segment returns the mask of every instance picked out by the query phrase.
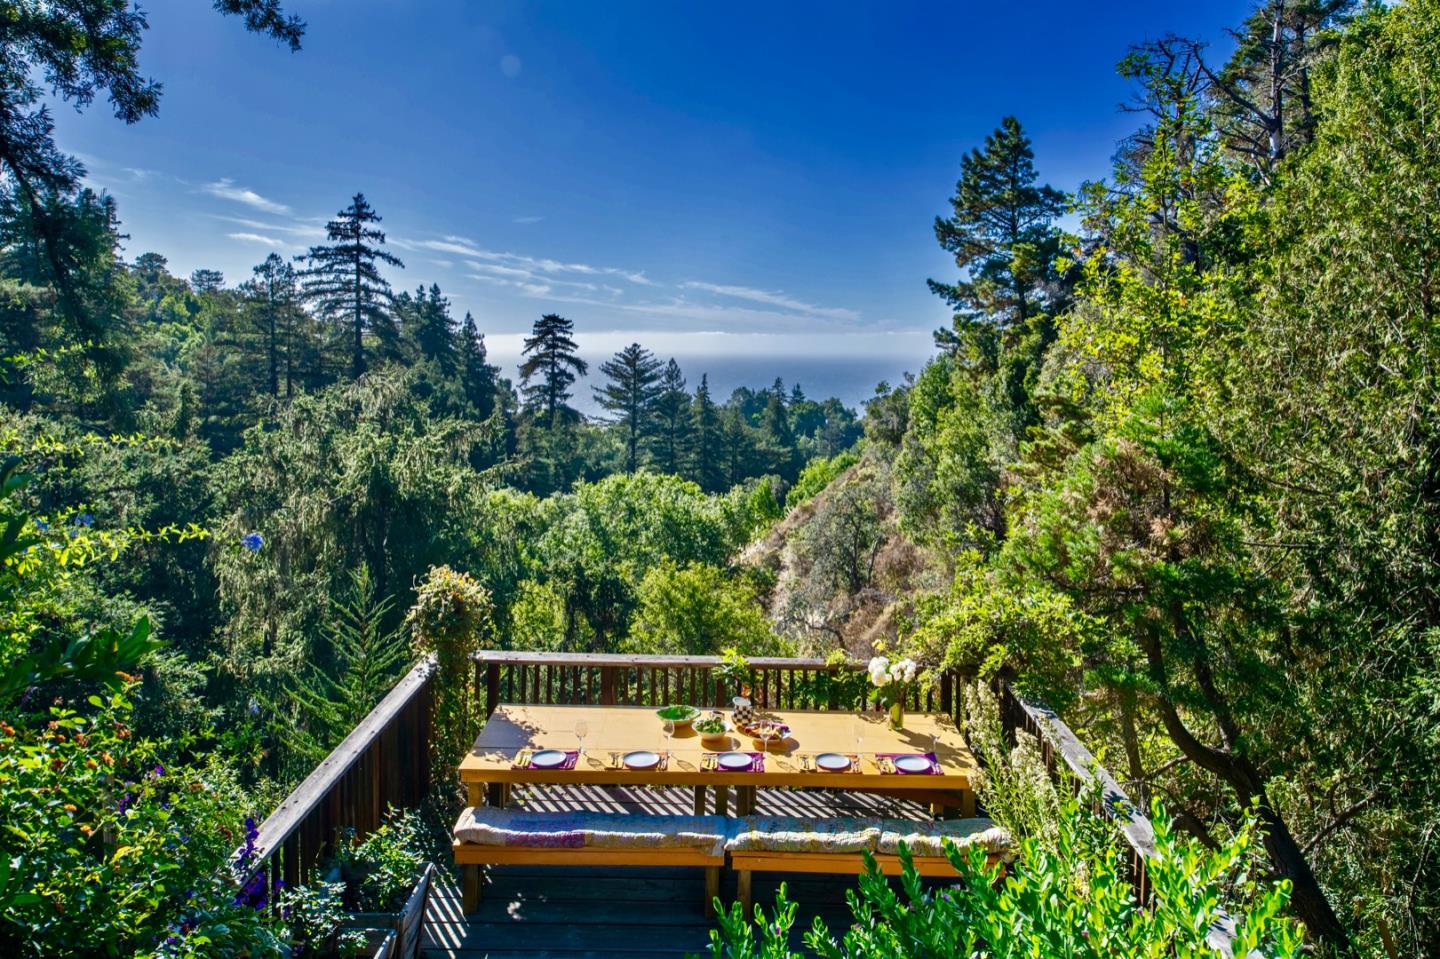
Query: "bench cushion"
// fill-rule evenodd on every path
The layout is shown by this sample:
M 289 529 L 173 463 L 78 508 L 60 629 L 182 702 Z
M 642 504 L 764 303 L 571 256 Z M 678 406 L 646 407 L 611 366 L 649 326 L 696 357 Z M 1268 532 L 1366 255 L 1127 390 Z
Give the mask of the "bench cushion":
M 867 850 L 874 851 L 880 837 L 879 820 L 851 818 L 812 819 L 788 816 L 752 816 L 731 821 L 731 833 L 725 847 L 728 852 L 781 852 L 856 853 Z
M 963 850 L 974 845 L 980 846 L 987 854 L 1008 862 L 1013 860 L 1012 840 L 1008 831 L 986 818 L 921 822 L 889 821 L 881 831 L 876 852 L 898 855 L 900 842 L 904 841 L 913 857 L 945 857 L 944 840 L 948 839 Z
M 857 853 L 864 851 L 897 855 L 899 845 L 903 840 L 916 858 L 941 858 L 945 856 L 943 841 L 948 838 L 962 848 L 978 843 L 990 854 L 1009 860 L 1012 841 L 1007 831 L 984 818 L 930 822 L 875 818 L 853 818 L 811 819 L 783 816 L 756 816 L 734 821 L 726 848 L 727 852 Z
M 499 846 L 554 849 L 574 848 L 633 849 L 662 847 L 698 849 L 717 856 L 723 855 L 727 830 L 726 819 L 716 816 L 674 816 L 639 814 L 617 814 L 581 811 L 539 812 L 483 806 L 465 809 L 456 824 L 454 834 L 459 842 Z

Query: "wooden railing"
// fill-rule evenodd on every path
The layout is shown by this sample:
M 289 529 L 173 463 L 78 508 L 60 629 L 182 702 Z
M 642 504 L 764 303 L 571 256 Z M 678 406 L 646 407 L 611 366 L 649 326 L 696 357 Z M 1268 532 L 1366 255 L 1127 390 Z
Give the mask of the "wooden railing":
M 340 831 L 349 827 L 362 835 L 380 826 L 387 807 L 410 808 L 418 806 L 430 792 L 430 754 L 432 707 L 436 667 L 433 656 L 418 661 L 387 695 L 259 826 L 257 838 L 237 878 L 242 882 L 264 869 L 269 879 L 281 878 L 291 886 L 306 879 L 324 850 L 332 848 Z
M 1114 824 L 1130 850 L 1129 875 L 1138 902 L 1151 906 L 1154 893 L 1149 880 L 1148 862 L 1157 856 L 1154 827 L 1151 822 L 1070 728 L 1048 706 L 1028 701 L 1003 682 L 999 686 L 1002 723 L 1012 744 L 1016 731 L 1025 730 L 1037 738 L 1045 764 L 1053 780 L 1067 780 L 1078 789 L 1094 788 L 1098 794 L 1096 811 Z M 1207 942 L 1224 956 L 1234 956 L 1235 925 L 1232 917 L 1222 912 L 1209 930 Z
M 555 653 L 487 650 L 475 654 L 475 690 L 485 703 L 487 717 L 498 703 L 631 705 L 658 706 L 681 703 L 705 707 L 727 707 L 732 697 L 740 693 L 739 683 L 722 675 L 723 659 L 711 656 L 649 656 Z M 756 657 L 747 661 L 753 676 L 751 697 L 757 704 L 778 709 L 854 709 L 863 688 L 864 665 L 856 663 L 833 664 L 817 659 Z M 948 674 L 936 688 L 911 688 L 906 708 L 952 712 L 954 685 Z

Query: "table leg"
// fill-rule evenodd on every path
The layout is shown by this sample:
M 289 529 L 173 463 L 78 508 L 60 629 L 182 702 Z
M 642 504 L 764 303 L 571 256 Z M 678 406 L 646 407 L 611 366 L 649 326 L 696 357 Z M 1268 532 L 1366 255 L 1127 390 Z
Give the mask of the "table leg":
M 703 815 L 705 811 L 706 799 L 706 786 L 695 786 L 693 789 L 693 805 L 694 815 L 699 816 Z
M 729 797 L 729 786 L 715 786 L 713 796 L 713 814 L 721 816 L 728 815 Z
M 503 784 L 497 783 L 487 784 L 487 796 L 488 804 L 496 808 L 503 808 L 505 803 L 505 792 Z
M 959 806 L 960 814 L 963 818 L 973 818 L 976 814 L 976 793 L 972 790 L 968 789 L 963 791 L 959 794 L 960 804 Z

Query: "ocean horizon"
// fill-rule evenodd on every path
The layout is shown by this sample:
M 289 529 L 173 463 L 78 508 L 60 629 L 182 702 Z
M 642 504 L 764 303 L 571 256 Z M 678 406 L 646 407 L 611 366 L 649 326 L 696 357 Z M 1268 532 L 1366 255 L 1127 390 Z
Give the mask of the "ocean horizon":
M 717 404 L 726 401 L 736 388 L 767 389 L 779 377 L 789 392 L 798 382 L 807 398 L 819 401 L 832 396 L 861 413 L 880 382 L 901 383 L 906 373 L 917 373 L 935 353 L 930 333 L 906 331 L 898 333 L 814 337 L 809 349 L 798 337 L 762 334 L 675 334 L 633 333 L 576 335 L 581 357 L 591 366 L 589 375 L 576 383 L 571 404 L 588 416 L 599 416 L 603 411 L 595 401 L 592 387 L 599 384 L 598 366 L 622 346 L 634 340 L 649 348 L 663 362 L 673 357 L 683 370 L 688 388 L 692 393 L 703 375 L 708 375 L 710 391 Z M 521 334 L 501 334 L 486 337 L 490 362 L 500 366 L 502 374 L 518 385 Z M 704 349 L 723 344 L 723 350 Z

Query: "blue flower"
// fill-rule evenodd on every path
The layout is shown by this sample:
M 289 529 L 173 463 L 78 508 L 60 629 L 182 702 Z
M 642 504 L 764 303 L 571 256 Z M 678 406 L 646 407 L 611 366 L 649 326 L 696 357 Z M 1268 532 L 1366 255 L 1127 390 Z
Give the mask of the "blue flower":
M 264 541 L 262 536 L 257 532 L 250 532 L 240 539 L 243 547 L 252 552 L 258 552 L 263 545 Z
M 94 519 L 91 513 L 81 513 L 75 517 L 74 522 L 76 526 L 89 528 L 93 526 Z
M 48 522 L 42 519 L 36 519 L 35 522 L 36 529 L 41 532 L 46 532 L 50 529 Z

